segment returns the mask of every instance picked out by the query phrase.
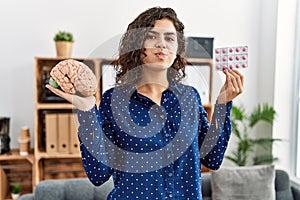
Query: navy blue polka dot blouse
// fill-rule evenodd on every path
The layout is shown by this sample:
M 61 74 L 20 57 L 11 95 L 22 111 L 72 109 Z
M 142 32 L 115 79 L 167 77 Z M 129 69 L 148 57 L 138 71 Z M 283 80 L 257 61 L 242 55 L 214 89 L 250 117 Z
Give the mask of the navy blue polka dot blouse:
M 100 185 L 113 176 L 114 187 L 107 199 L 147 199 L 151 200 L 178 199 L 201 199 L 201 170 L 200 163 L 213 170 L 218 169 L 221 165 L 230 136 L 231 130 L 230 113 L 232 102 L 226 104 L 215 104 L 214 112 L 210 126 L 207 119 L 207 114 L 202 105 L 199 94 L 193 87 L 180 84 L 171 84 L 169 88 L 162 93 L 160 106 L 141 94 L 132 86 L 117 86 L 103 93 L 99 109 L 95 107 L 88 111 L 78 111 L 78 117 L 80 124 L 78 131 L 83 165 L 89 179 L 96 186 Z

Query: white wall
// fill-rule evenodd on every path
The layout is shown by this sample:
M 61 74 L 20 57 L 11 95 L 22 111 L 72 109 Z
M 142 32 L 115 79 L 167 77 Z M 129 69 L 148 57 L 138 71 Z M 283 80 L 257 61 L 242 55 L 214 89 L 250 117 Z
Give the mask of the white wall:
M 73 57 L 88 57 L 100 45 L 124 32 L 128 24 L 142 11 L 153 6 L 169 6 L 175 9 L 186 27 L 186 35 L 215 37 L 215 47 L 247 44 L 249 48 L 249 63 L 250 67 L 242 71 L 246 77 L 245 92 L 235 102 L 244 104 L 247 108 L 251 108 L 261 100 L 273 101 L 273 81 L 272 68 L 275 60 L 274 55 L 267 47 L 274 48 L 274 28 L 276 21 L 276 8 L 274 11 L 274 1 L 268 0 L 262 2 L 258 0 L 228 0 L 224 1 L 218 0 L 184 0 L 154 0 L 150 1 L 130 0 L 118 0 L 106 1 L 92 0 L 88 1 L 60 0 L 45 1 L 31 0 L 24 1 L 10 0 L 1 0 L 0 5 L 0 54 L 1 58 L 0 73 L 0 89 L 1 93 L 0 104 L 0 116 L 11 116 L 11 127 L 12 147 L 17 147 L 17 137 L 19 136 L 21 127 L 25 125 L 29 127 L 33 137 L 34 123 L 34 56 L 51 57 L 55 56 L 53 37 L 58 30 L 65 30 L 73 32 L 75 39 Z M 270 76 L 265 76 L 260 73 L 271 70 Z M 271 83 L 261 88 L 263 83 Z M 223 74 L 216 74 L 217 77 Z
M 295 59 L 295 42 L 296 34 L 295 36 L 297 12 L 297 0 L 278 0 L 277 34 L 276 39 L 275 75 L 274 94 L 274 106 L 278 113 L 276 122 L 273 127 L 273 136 L 276 138 L 281 138 L 284 140 L 273 145 L 273 152 L 275 156 L 279 157 L 278 167 L 286 170 L 289 172 L 294 172 L 293 165 L 294 165 L 295 151 L 294 153 L 296 143 L 294 135 L 296 134 L 294 126 L 297 122 L 295 114 L 294 105 L 295 89 L 297 89 L 295 79 L 298 72 L 295 68 L 298 64 L 294 63 Z

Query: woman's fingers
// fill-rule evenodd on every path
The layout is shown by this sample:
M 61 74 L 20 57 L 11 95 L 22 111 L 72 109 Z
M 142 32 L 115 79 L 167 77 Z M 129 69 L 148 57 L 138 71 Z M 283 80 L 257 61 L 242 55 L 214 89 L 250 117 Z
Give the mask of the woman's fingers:
M 236 78 L 232 73 L 230 70 L 228 73 L 229 78 L 230 77 L 229 81 L 231 82 L 230 86 L 232 87 L 230 88 L 232 93 L 239 93 L 239 88 Z
M 225 70 L 223 71 L 226 76 L 226 81 L 221 91 L 221 93 L 224 93 L 226 101 L 227 102 L 231 101 L 232 100 L 237 96 L 243 92 L 244 88 L 244 77 L 239 71 L 235 70 Z M 222 99 L 224 98 L 220 98 L 220 100 Z M 223 96 L 222 94 L 221 96 Z M 222 101 L 223 103 L 223 100 Z
M 243 92 L 243 87 L 244 83 L 243 76 L 239 71 L 235 70 L 231 70 L 228 72 L 231 76 L 231 78 L 232 84 L 234 88 L 233 92 L 237 94 L 239 94 Z
M 239 92 L 239 94 L 243 92 L 244 88 L 244 77 L 239 71 L 235 70 L 231 70 L 230 73 L 234 76 L 237 83 L 237 86 L 239 90 L 238 94 Z
M 71 94 L 66 93 L 59 89 L 53 87 L 49 84 L 47 84 L 46 87 L 47 88 L 55 94 L 65 99 L 69 102 L 72 103 L 72 99 L 73 99 Z
M 49 84 L 47 84 L 46 87 L 47 88 L 55 94 L 65 99 L 72 104 L 78 109 L 83 111 L 87 111 L 91 109 L 95 104 L 96 100 L 95 96 L 92 95 L 87 97 L 82 97 L 75 95 L 67 93 L 59 89 L 57 89 L 53 87 Z

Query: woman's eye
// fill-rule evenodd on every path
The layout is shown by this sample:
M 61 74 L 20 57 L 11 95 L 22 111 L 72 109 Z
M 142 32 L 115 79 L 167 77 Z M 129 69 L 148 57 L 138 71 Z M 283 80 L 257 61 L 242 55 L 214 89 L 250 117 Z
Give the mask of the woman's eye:
M 166 37 L 166 41 L 174 42 L 176 40 L 174 38 L 170 37 Z
M 155 35 L 148 35 L 147 34 L 146 39 L 148 39 L 152 40 L 156 38 Z

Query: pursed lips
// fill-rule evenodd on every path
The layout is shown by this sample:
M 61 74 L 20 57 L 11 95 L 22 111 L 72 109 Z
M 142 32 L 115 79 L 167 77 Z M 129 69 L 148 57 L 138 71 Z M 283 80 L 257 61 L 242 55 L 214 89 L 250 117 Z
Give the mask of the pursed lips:
M 163 52 L 155 52 L 157 53 L 153 53 L 159 58 L 166 58 L 167 57 L 167 53 Z

